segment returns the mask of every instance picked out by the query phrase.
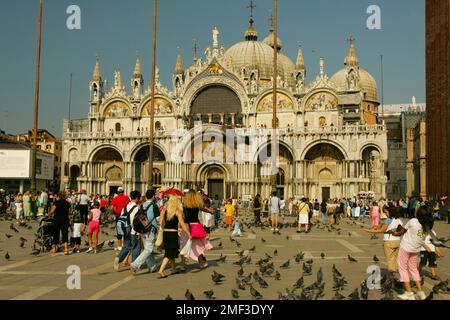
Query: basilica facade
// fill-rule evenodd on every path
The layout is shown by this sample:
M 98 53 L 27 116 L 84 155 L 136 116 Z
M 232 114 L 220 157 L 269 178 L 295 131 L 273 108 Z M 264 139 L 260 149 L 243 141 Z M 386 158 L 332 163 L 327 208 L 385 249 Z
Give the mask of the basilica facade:
M 251 18 L 243 40 L 227 49 L 220 44 L 218 28 L 213 29 L 211 46 L 205 50 L 204 57 L 196 57 L 192 65 L 185 68 L 179 52 L 172 78 L 172 90 L 159 82 L 159 71 L 156 72 L 156 93 L 154 101 L 155 129 L 153 160 L 153 171 L 149 170 L 148 154 L 151 99 L 150 86 L 145 87 L 140 58 L 136 58 L 136 64 L 129 91 L 125 90 L 120 71 L 115 71 L 114 84 L 110 89 L 103 79 L 98 58 L 90 83 L 90 108 L 87 119 L 64 121 L 63 163 L 64 167 L 61 187 L 83 188 L 92 193 L 109 194 L 122 187 L 128 192 L 134 189 L 144 191 L 147 187 L 148 175 L 152 173 L 154 186 L 203 189 L 209 194 L 235 198 L 258 193 L 268 197 L 274 183 L 269 168 L 271 161 L 259 156 L 270 148 L 272 133 L 271 129 L 273 117 L 273 84 L 277 83 L 277 120 L 278 154 L 276 158 L 277 190 L 281 197 L 307 196 L 314 199 L 351 197 L 361 192 L 373 191 L 377 198 L 385 196 L 386 186 L 385 166 L 388 156 L 386 127 L 378 119 L 377 84 L 373 77 L 361 67 L 356 53 L 355 42 L 351 37 L 343 68 L 331 77 L 327 76 L 324 59 L 320 60 L 317 74 L 312 82 L 306 82 L 307 70 L 300 47 L 295 62 L 283 53 L 282 39 L 275 40 L 272 28 L 266 38 L 260 41 Z M 230 131 L 246 136 L 241 147 L 238 138 L 211 151 L 211 145 L 224 141 Z M 273 80 L 274 51 L 278 51 L 278 78 Z M 266 139 L 252 139 L 254 133 L 266 135 Z

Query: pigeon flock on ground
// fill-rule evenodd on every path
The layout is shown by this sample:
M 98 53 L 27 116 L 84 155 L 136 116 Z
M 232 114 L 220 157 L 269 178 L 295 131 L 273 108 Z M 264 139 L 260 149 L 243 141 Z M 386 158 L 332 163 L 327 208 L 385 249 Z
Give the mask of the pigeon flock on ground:
M 216 299 L 214 289 L 225 283 L 234 283 L 228 298 L 241 299 L 243 292 L 249 292 L 252 298 L 256 300 L 262 299 L 273 283 L 283 280 L 283 273 L 288 270 L 298 270 L 299 274 L 297 280 L 287 286 L 284 291 L 278 291 L 278 300 L 318 300 L 325 297 L 325 294 L 333 292 L 332 300 L 368 300 L 370 296 L 370 291 L 366 280 L 356 286 L 351 287 L 343 274 L 337 268 L 335 264 L 331 267 L 332 283 L 326 283 L 324 279 L 324 271 L 323 266 L 315 267 L 314 259 L 306 259 L 305 252 L 300 251 L 292 257 L 281 263 L 275 263 L 274 258 L 280 255 L 279 249 L 274 249 L 271 257 L 268 252 L 261 253 L 256 244 L 246 250 L 241 242 L 229 236 L 229 245 L 235 248 L 236 262 L 227 262 L 228 255 L 221 254 L 216 261 L 218 265 L 230 263 L 236 268 L 236 274 L 233 279 L 213 270 L 211 276 L 210 288 L 202 292 L 204 298 L 211 300 Z M 16 226 L 12 217 L 4 216 L 0 218 L 0 222 L 11 222 L 9 228 L 12 232 L 3 234 L 8 239 L 17 239 L 21 249 L 28 247 L 29 240 L 20 235 L 22 229 L 33 230 L 32 226 L 27 223 L 23 223 Z M 387 273 L 382 277 L 381 286 L 382 300 L 394 300 L 397 294 L 403 293 L 403 285 Z M 427 299 L 432 300 L 436 294 L 450 294 L 449 279 L 435 285 Z M 333 233 L 339 236 L 343 231 L 339 226 L 318 224 L 313 228 L 318 231 Z M 241 231 L 256 234 L 256 228 L 250 220 L 244 221 Z M 297 228 L 297 223 L 281 223 L 277 235 L 281 236 L 284 230 Z M 109 233 L 104 229 L 114 229 L 113 220 L 104 219 L 102 234 L 109 236 Z M 445 237 L 432 241 L 435 245 L 445 247 L 450 237 Z M 106 246 L 114 248 L 114 239 L 98 244 L 98 250 Z M 357 225 L 357 220 L 351 218 L 340 221 L 340 224 Z M 183 296 L 188 300 L 196 300 L 193 293 L 188 288 Z M 223 239 L 214 247 L 217 251 L 229 246 L 223 242 L 227 239 Z M 347 254 L 347 263 L 358 264 L 358 259 Z M 12 251 L 4 254 L 4 259 L 10 262 L 13 258 Z M 43 253 L 33 245 L 31 254 L 36 255 Z M 263 231 L 271 228 L 265 224 L 258 227 Z M 326 259 L 326 252 L 320 252 L 320 260 Z M 380 260 L 375 254 L 372 260 L 377 264 Z M 260 240 L 263 247 L 268 241 L 262 237 Z M 166 295 L 165 300 L 172 300 L 172 296 Z M 349 232 L 347 236 L 351 237 L 353 233 Z M 371 240 L 379 239 L 372 236 Z

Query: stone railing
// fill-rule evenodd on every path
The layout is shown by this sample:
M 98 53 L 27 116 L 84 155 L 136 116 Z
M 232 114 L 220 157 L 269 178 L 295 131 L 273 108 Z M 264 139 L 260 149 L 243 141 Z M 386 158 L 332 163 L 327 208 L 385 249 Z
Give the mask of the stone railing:
M 385 125 L 375 125 L 371 126 L 361 125 L 347 125 L 345 126 L 309 127 L 297 128 L 281 128 L 277 130 L 280 135 L 307 134 L 366 134 L 381 133 L 387 130 Z M 64 139 L 97 139 L 120 138 L 147 138 L 151 134 L 147 131 L 137 131 L 133 132 L 127 131 L 115 131 L 111 132 L 64 132 Z M 258 134 L 271 136 L 273 130 L 269 128 L 265 129 L 239 128 L 236 128 L 237 132 L 241 132 L 243 134 Z M 172 135 L 162 130 L 155 130 L 155 137 L 163 137 Z M 214 127 L 219 129 L 226 129 L 226 127 L 218 125 L 213 125 L 205 124 L 205 127 Z

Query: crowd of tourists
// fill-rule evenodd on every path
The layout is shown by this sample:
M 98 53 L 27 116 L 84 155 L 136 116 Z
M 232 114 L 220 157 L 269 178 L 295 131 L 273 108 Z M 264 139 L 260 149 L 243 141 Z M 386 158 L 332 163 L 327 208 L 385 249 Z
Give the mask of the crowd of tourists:
M 4 190 L 0 190 L 0 212 L 14 211 L 17 223 L 23 223 L 30 219 L 49 216 L 53 219 L 54 226 L 51 252 L 55 253 L 60 250 L 69 255 L 69 244 L 73 253 L 80 253 L 82 235 L 87 234 L 88 240 L 87 253 L 97 253 L 101 248 L 98 243 L 100 230 L 103 225 L 114 224 L 116 240 L 110 240 L 116 251 L 113 267 L 117 271 L 128 266 L 134 275 L 144 266 L 152 273 L 157 271 L 160 279 L 166 278 L 165 269 L 170 266 L 172 275 L 186 270 L 187 260 L 195 261 L 201 269 L 208 268 L 206 253 L 213 248 L 210 239 L 213 232 L 222 224 L 233 237 L 242 235 L 242 218 L 240 211 L 244 208 L 253 214 L 254 226 L 268 226 L 273 233 L 278 233 L 280 217 L 294 216 L 298 223 L 297 233 L 309 233 L 314 225 L 337 225 L 344 218 L 362 219 L 370 216 L 370 227 L 366 231 L 374 235 L 383 234 L 383 245 L 388 270 L 394 276 L 398 275 L 405 288 L 405 293 L 398 297 L 404 300 L 424 299 L 422 270 L 429 264 L 432 280 L 440 280 L 437 271 L 437 259 L 443 256 L 442 250 L 434 245 L 437 235 L 433 228 L 436 220 L 442 218 L 449 206 L 448 193 L 438 201 L 433 203 L 419 197 L 411 197 L 407 200 L 391 201 L 383 199 L 376 200 L 364 198 L 317 200 L 311 200 L 305 197 L 284 201 L 274 192 L 265 200 L 259 194 L 249 199 L 220 199 L 216 194 L 212 199 L 202 191 L 187 190 L 183 192 L 177 189 L 159 190 L 150 189 L 143 195 L 137 190 L 126 196 L 122 187 L 115 196 L 88 195 L 86 190 L 62 192 L 55 194 L 42 190 L 36 194 L 28 192 L 8 196 Z M 165 254 L 159 264 L 155 257 L 157 250 Z M 409 275 L 416 284 L 417 292 L 412 292 Z M 175 262 L 180 259 L 178 267 Z

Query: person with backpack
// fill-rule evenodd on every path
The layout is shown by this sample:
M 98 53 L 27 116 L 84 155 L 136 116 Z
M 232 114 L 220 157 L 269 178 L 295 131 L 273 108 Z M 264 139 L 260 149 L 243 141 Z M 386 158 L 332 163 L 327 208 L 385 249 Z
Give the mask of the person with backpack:
M 131 251 L 133 263 L 140 253 L 140 248 L 138 238 L 136 232 L 133 228 L 132 222 L 135 216 L 140 210 L 139 202 L 142 194 L 138 191 L 132 191 L 130 194 L 131 201 L 123 208 L 122 213 L 118 220 L 117 227 L 122 229 L 123 235 L 123 247 L 114 261 L 114 270 L 119 271 L 121 263 L 125 260 L 129 252 Z
M 159 207 L 155 199 L 155 192 L 153 188 L 146 191 L 146 201 L 135 216 L 133 220 L 133 228 L 141 237 L 144 249 L 136 259 L 130 264 L 132 274 L 135 276 L 142 266 L 146 263 L 148 269 L 150 273 L 155 273 L 158 269 L 157 263 L 153 255 L 153 251 L 156 235 L 159 229 L 160 212 Z

